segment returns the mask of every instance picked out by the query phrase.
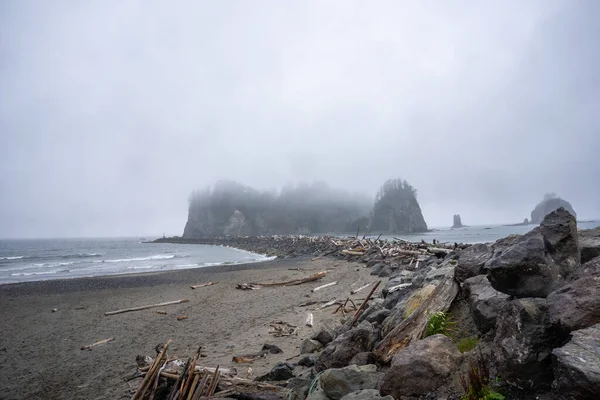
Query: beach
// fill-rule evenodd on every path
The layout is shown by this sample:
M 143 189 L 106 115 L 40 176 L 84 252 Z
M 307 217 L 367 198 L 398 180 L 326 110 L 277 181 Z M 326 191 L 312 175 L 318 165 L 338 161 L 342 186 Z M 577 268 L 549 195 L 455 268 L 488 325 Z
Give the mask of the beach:
M 351 289 L 375 280 L 364 264 L 326 258 L 312 261 L 308 257 L 238 265 L 229 265 L 153 273 L 20 283 L 0 286 L 0 318 L 3 324 L 0 339 L 0 377 L 3 384 L 1 399 L 128 399 L 141 380 L 125 382 L 124 378 L 136 372 L 136 355 L 155 355 L 155 345 L 173 339 L 168 356 L 186 358 L 194 353 L 199 346 L 203 347 L 202 365 L 238 368 L 238 376 L 246 378 L 248 366 L 252 368 L 252 378 L 267 372 L 277 363 L 288 360 L 297 361 L 301 343 L 324 323 L 334 326 L 342 316 L 333 314 L 334 307 L 319 311 L 318 306 L 300 307 L 302 302 L 346 299 Z M 237 283 L 280 281 L 300 278 L 325 270 L 329 272 L 323 280 L 294 286 L 264 287 L 259 290 L 243 291 L 235 288 Z M 271 354 L 250 364 L 234 364 L 232 356 L 258 352 L 265 343 L 276 345 L 284 351 L 280 354 Z M 299 326 L 298 335 L 276 338 L 269 334 L 269 323 L 279 320 Z M 189 298 L 186 303 L 108 316 L 103 315 L 108 311 L 170 301 Z M 83 351 L 80 347 L 113 337 L 111 342 Z M 315 324 L 312 329 L 303 325 L 308 312 L 314 313 Z M 189 286 L 211 281 L 219 284 L 192 290 Z M 311 293 L 311 289 L 334 281 L 339 284 Z M 365 291 L 351 297 L 358 299 L 365 297 Z M 187 319 L 177 320 L 183 314 Z M 166 316 L 156 311 L 166 311 Z

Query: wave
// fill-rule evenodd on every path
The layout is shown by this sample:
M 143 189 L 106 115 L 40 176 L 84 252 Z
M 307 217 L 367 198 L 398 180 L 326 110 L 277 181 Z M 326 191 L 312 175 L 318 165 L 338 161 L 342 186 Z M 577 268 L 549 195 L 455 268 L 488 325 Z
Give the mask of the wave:
M 133 258 L 122 259 L 108 260 L 103 260 L 93 261 L 96 263 L 116 263 L 121 262 L 142 261 L 161 260 L 172 259 L 176 257 L 175 255 L 160 254 L 162 255 L 157 255 L 149 257 Z
M 61 255 L 57 257 L 64 258 L 84 258 L 95 257 L 99 257 L 103 254 L 99 253 L 80 253 L 76 254 L 73 254 Z
M 24 256 L 10 256 L 8 257 L 0 257 L 0 260 L 13 260 L 22 259 L 26 257 Z
M 12 276 L 26 276 L 45 275 L 49 275 L 59 273 L 66 273 L 71 272 L 68 270 L 50 270 L 46 271 L 28 272 L 15 273 L 9 274 Z
M 61 266 L 72 265 L 75 263 L 73 262 L 50 262 L 48 263 L 44 263 L 32 264 L 36 267 L 45 267 L 54 266 L 54 267 Z

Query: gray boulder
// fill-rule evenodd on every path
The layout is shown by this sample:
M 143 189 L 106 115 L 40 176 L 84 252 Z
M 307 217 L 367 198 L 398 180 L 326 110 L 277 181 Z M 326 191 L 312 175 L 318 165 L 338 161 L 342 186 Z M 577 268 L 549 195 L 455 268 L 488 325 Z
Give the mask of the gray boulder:
M 323 346 L 319 341 L 311 339 L 305 339 L 302 343 L 300 353 L 303 354 L 308 354 L 316 352 L 320 350 Z
M 549 321 L 547 310 L 546 299 L 536 298 L 524 298 L 508 302 L 498 315 L 494 345 L 498 349 L 495 353 L 500 374 L 507 383 L 525 390 L 549 388 L 553 378 L 551 362 L 552 349 L 558 345 L 562 338 L 557 336 Z
M 454 272 L 456 280 L 462 283 L 469 278 L 485 273 L 483 268 L 486 262 L 489 261 L 492 256 L 492 250 L 488 245 L 480 243 L 481 244 L 475 244 L 459 252 L 458 262 Z
M 488 270 L 488 277 L 493 287 L 498 291 L 518 297 L 545 297 L 565 284 L 565 280 L 579 264 L 575 219 L 562 208 L 549 214 L 543 222 L 541 226 L 518 238 L 514 244 L 488 261 L 484 267 Z
M 380 263 L 375 264 L 372 268 L 371 275 L 379 275 L 381 272 L 386 266 L 386 264 L 380 262 Z
M 422 340 L 413 342 L 406 348 L 393 357 L 390 369 L 385 373 L 380 382 L 380 394 L 389 395 L 399 400 L 402 396 L 422 396 L 435 391 L 446 385 L 455 385 L 453 379 L 463 357 L 452 340 L 443 335 L 434 335 Z
M 569 284 L 550 294 L 547 299 L 548 305 L 548 312 L 552 323 L 558 326 L 567 333 L 576 330 L 589 327 L 600 322 L 600 256 L 581 267 L 582 271 L 578 271 L 577 278 Z
M 347 394 L 340 400 L 377 400 L 381 399 L 390 400 L 394 399 L 390 396 L 381 397 L 378 390 L 374 389 L 365 389 L 361 390 Z
M 294 377 L 293 370 L 293 366 L 287 363 L 278 363 L 272 368 L 270 372 L 255 379 L 257 381 L 285 381 Z
M 380 304 L 375 304 L 368 308 L 359 318 L 359 323 L 365 320 L 371 323 L 376 323 L 380 324 L 387 318 L 390 313 L 390 310 L 386 309 Z
M 600 323 L 588 328 L 573 332 L 571 340 L 564 346 L 553 350 L 553 365 L 555 380 L 553 385 L 556 392 L 562 399 L 584 400 L 585 399 L 594 400 L 599 398 L 600 394 Z
M 321 388 L 328 397 L 333 400 L 338 400 L 350 393 L 364 389 L 375 389 L 383 373 L 377 372 L 377 367 L 373 364 L 361 366 L 352 365 L 342 368 L 335 368 L 324 371 L 320 376 L 319 380 Z
M 310 338 L 313 339 L 319 342 L 324 346 L 333 341 L 334 337 L 334 332 L 329 326 L 325 325 L 321 326 L 319 331 Z
M 358 365 L 358 366 L 371 364 L 375 364 L 377 361 L 375 355 L 371 352 L 363 352 L 356 355 L 350 360 L 349 365 Z
M 486 333 L 495 328 L 498 312 L 504 307 L 510 296 L 495 290 L 491 285 L 486 275 L 481 275 L 465 280 L 462 288 L 470 308 L 473 319 L 478 330 L 482 333 Z
M 323 371 L 332 368 L 341 368 L 347 365 L 353 357 L 359 353 L 371 351 L 376 341 L 376 334 L 369 323 L 363 322 L 358 326 L 343 333 L 326 346 L 317 359 L 315 366 L 316 371 Z
M 581 259 L 581 263 L 585 263 L 591 260 L 596 257 L 600 256 L 600 226 L 594 229 L 586 230 L 579 231 L 579 244 Z

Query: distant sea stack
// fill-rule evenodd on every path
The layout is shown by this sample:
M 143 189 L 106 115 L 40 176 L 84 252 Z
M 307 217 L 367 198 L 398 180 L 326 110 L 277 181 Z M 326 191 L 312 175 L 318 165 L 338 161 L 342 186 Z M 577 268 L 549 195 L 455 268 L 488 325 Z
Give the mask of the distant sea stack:
M 452 228 L 461 228 L 465 226 L 462 223 L 460 214 L 456 214 L 454 215 L 453 216 L 453 223 Z
M 531 213 L 531 217 L 530 224 L 537 224 L 541 223 L 546 215 L 552 212 L 561 207 L 565 208 L 570 214 L 576 217 L 576 213 L 573 208 L 569 202 L 559 197 L 554 193 L 550 193 L 545 195 L 543 200 L 539 203 Z
M 416 190 L 405 181 L 398 179 L 387 181 L 380 189 L 374 202 L 367 197 L 351 194 L 347 191 L 333 189 L 323 183 L 284 188 L 278 193 L 259 191 L 232 181 L 220 181 L 211 188 L 195 192 L 191 195 L 187 222 L 183 234 L 184 238 L 207 238 L 221 236 L 251 236 L 281 234 L 299 234 L 352 233 L 357 231 L 374 234 L 385 233 L 414 233 L 427 231 L 427 226 L 416 198 Z
M 377 194 L 372 213 L 371 222 L 369 230 L 374 233 L 411 233 L 426 232 L 428 229 L 416 197 L 416 190 L 409 184 L 405 181 L 398 179 L 390 179 L 382 186 Z

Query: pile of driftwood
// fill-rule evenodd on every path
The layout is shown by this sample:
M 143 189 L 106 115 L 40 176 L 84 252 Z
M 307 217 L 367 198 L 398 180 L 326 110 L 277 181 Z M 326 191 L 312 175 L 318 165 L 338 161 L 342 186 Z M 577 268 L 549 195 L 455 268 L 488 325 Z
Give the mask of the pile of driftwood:
M 133 395 L 132 400 L 156 400 L 160 399 L 173 400 L 197 400 L 203 398 L 223 398 L 232 396 L 241 397 L 253 397 L 257 394 L 266 394 L 277 395 L 281 397 L 285 394 L 285 389 L 280 387 L 237 377 L 237 370 L 217 367 L 213 368 L 197 365 L 201 357 L 201 348 L 191 357 L 184 361 L 177 359 L 170 359 L 167 352 L 171 339 L 166 344 L 157 346 L 158 355 L 154 359 L 148 356 L 137 356 L 138 372 L 127 380 L 142 377 L 142 381 Z

